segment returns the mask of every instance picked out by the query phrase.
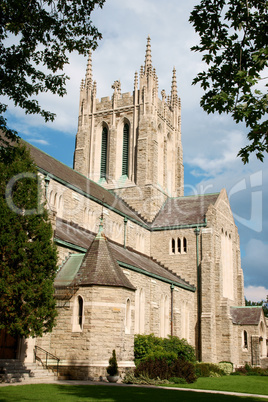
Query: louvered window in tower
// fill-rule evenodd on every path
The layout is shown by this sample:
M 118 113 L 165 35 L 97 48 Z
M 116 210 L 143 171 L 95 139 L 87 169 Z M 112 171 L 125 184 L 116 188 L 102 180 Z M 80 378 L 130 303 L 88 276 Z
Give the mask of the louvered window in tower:
M 108 137 L 107 128 L 105 127 L 103 127 L 102 133 L 102 137 L 101 154 L 101 161 L 100 174 L 100 178 L 102 178 L 106 179 L 107 169 L 107 141 Z
M 129 146 L 129 126 L 126 122 L 126 124 L 124 124 L 123 139 L 123 146 L 122 165 L 122 175 L 124 176 L 128 176 L 128 172 Z

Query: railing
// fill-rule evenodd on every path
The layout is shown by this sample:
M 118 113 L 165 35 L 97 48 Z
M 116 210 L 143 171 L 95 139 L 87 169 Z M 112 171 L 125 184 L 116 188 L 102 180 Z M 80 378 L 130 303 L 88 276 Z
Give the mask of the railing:
M 52 359 L 56 360 L 57 362 L 57 377 L 58 375 L 59 365 L 60 359 L 54 355 L 38 346 L 35 346 L 34 353 L 35 357 L 35 361 L 38 360 L 42 363 L 42 365 L 46 367 L 48 370 L 48 356 Z M 44 353 L 45 353 L 45 364 L 41 357 L 37 355 L 37 353 L 38 351 Z

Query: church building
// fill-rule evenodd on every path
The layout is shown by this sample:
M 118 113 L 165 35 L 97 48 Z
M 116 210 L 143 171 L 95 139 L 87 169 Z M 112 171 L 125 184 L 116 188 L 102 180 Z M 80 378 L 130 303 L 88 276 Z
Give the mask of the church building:
M 148 37 L 144 64 L 134 76 L 134 90 L 130 93 L 122 93 L 119 79 L 112 84 L 112 97 L 97 99 L 97 83 L 93 81 L 92 60 L 90 53 L 85 79 L 81 85 L 78 123 L 73 170 L 34 147 L 29 147 L 43 181 L 43 187 L 54 230 L 54 240 L 59 250 L 59 269 L 55 282 L 55 293 L 58 311 L 57 324 L 53 331 L 40 338 L 28 340 L 21 356 L 26 362 L 32 359 L 34 346 L 38 346 L 60 358 L 60 373 L 76 379 L 97 379 L 105 374 L 109 359 L 115 349 L 121 375 L 134 366 L 134 334 L 153 334 L 160 337 L 175 335 L 186 340 L 195 347 L 198 360 L 208 362 L 230 361 L 236 366 L 248 364 L 260 365 L 267 354 L 267 323 L 261 307 L 245 307 L 243 277 L 241 265 L 239 237 L 225 189 L 219 193 L 184 196 L 184 176 L 181 134 L 181 103 L 178 93 L 175 67 L 171 76 L 171 93 L 162 90 L 159 98 L 158 77 L 152 63 L 150 38 Z

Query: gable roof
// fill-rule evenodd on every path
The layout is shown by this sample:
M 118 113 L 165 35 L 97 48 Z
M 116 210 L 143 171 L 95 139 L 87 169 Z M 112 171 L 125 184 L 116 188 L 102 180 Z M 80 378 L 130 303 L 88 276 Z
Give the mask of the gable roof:
M 172 227 L 194 225 L 205 225 L 206 223 L 205 218 L 209 205 L 215 203 L 220 193 L 216 193 L 214 194 L 208 194 L 193 196 L 186 196 L 175 198 L 168 198 L 163 206 L 157 215 L 152 224 L 152 229 Z
M 246 306 L 244 307 L 231 307 L 231 311 L 230 309 L 233 324 L 242 325 L 258 325 L 260 321 L 261 315 L 263 310 L 261 306 Z
M 126 268 L 145 275 L 174 285 L 195 292 L 195 287 L 170 270 L 151 258 L 134 250 L 125 247 L 107 239 L 107 247 L 109 248 L 109 252 L 117 263 L 122 268 Z M 61 219 L 57 218 L 56 222 L 55 241 L 77 251 L 77 246 L 84 245 L 84 249 L 78 248 L 79 251 L 89 251 L 91 246 L 95 241 L 95 235 L 87 230 L 75 224 L 71 224 Z M 61 286 L 61 282 L 57 281 L 61 279 L 58 274 L 56 284 Z M 99 251 L 93 249 L 95 255 L 94 259 Z
M 113 193 L 105 189 L 96 183 L 69 167 L 28 143 L 24 142 L 29 149 L 32 157 L 40 171 L 70 188 L 107 207 L 114 210 L 124 216 L 127 216 L 140 224 L 144 225 L 144 221 L 133 210 L 128 207 L 124 201 Z

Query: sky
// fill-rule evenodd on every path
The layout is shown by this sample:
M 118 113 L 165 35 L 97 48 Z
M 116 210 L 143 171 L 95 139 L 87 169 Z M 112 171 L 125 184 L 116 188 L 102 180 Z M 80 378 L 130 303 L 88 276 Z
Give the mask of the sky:
M 201 108 L 199 103 L 203 92 L 198 85 L 192 86 L 192 79 L 204 68 L 200 54 L 192 52 L 190 48 L 199 43 L 199 38 L 188 21 L 190 13 L 199 0 L 106 0 L 102 9 L 96 9 L 91 16 L 92 21 L 102 34 L 103 38 L 93 56 L 93 79 L 97 81 L 97 97 L 111 96 L 113 92 L 111 86 L 115 80 L 121 80 L 122 92 L 133 92 L 135 71 L 139 71 L 144 62 L 147 37 L 151 37 L 152 62 L 159 80 L 159 98 L 162 88 L 170 94 L 173 66 L 177 72 L 178 93 L 182 104 L 182 138 L 185 174 L 185 194 L 214 193 L 226 188 L 240 236 L 242 268 L 244 272 L 245 292 L 247 299 L 257 301 L 265 299 L 268 294 L 268 210 L 266 206 L 268 201 L 268 154 L 263 164 L 253 155 L 250 159 L 250 163 L 246 165 L 236 156 L 241 147 L 247 144 L 245 127 L 234 123 L 230 116 L 217 114 L 207 115 Z M 71 54 L 69 64 L 65 70 L 70 79 L 67 85 L 67 94 L 63 99 L 51 94 L 43 94 L 38 98 L 43 107 L 57 114 L 56 121 L 46 124 L 41 117 L 28 115 L 8 102 L 9 110 L 6 116 L 10 127 L 16 129 L 21 137 L 72 168 L 76 132 L 77 128 L 80 84 L 85 75 L 87 59 L 76 54 Z

